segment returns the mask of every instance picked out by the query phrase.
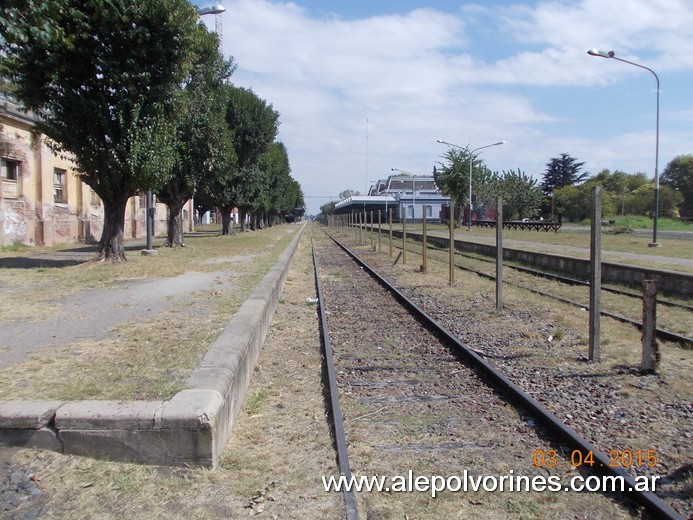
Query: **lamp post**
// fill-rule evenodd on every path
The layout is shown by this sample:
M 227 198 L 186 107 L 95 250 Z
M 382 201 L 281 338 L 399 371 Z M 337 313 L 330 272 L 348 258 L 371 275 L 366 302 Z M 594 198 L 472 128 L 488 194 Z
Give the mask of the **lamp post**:
M 659 178 L 658 167 L 659 145 L 659 102 L 660 84 L 658 76 L 653 70 L 646 66 L 623 59 L 615 56 L 614 50 L 607 52 L 601 51 L 593 48 L 586 52 L 591 56 L 613 59 L 647 70 L 655 77 L 656 83 L 656 125 L 655 148 L 655 184 L 653 220 L 653 234 L 652 243 L 648 244 L 649 247 L 658 247 L 662 245 L 657 242 L 658 212 L 659 214 Z
M 473 149 L 469 153 L 469 196 L 468 231 L 472 230 L 471 229 L 472 211 L 472 173 L 473 153 L 479 150 L 490 147 L 505 144 L 505 141 L 501 141 L 486 145 Z M 466 150 L 467 148 L 444 141 L 440 139 L 436 142 L 457 148 Z
M 226 11 L 222 4 L 216 4 L 210 7 L 198 8 L 196 12 L 200 16 L 211 14 L 215 14 L 213 15 L 220 14 Z
M 413 209 L 412 222 L 414 222 L 415 214 L 415 176 L 413 173 L 396 168 L 392 167 L 390 171 L 396 171 L 404 174 L 409 175 L 412 177 L 412 201 Z
M 222 19 L 220 15 L 225 12 L 225 9 L 221 3 L 217 3 L 210 7 L 196 8 L 196 12 L 198 16 L 211 15 L 215 15 L 215 32 L 218 38 L 219 50 L 221 54 L 223 37 L 222 30 Z

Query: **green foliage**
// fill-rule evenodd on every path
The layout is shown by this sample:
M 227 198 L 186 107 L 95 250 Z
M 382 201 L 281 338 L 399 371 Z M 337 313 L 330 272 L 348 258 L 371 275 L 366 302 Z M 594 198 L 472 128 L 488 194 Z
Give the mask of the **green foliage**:
M 660 179 L 663 188 L 664 185 L 672 187 L 680 193 L 682 197 L 680 205 L 681 216 L 693 217 L 693 154 L 678 156 L 668 163 L 663 172 Z
M 543 197 L 540 187 L 537 184 L 537 180 L 532 178 L 525 173 L 518 169 L 517 171 L 511 170 L 502 172 L 499 184 L 501 193 L 503 197 L 503 215 L 505 220 L 518 220 L 525 217 L 532 218 L 538 217 Z
M 450 147 L 443 157 L 446 162 L 434 170 L 434 177 L 436 184 L 441 190 L 443 194 L 461 202 L 469 200 L 469 178 L 471 168 L 472 182 L 472 205 L 478 213 L 487 206 L 498 192 L 498 176 L 487 168 L 477 154 L 472 157 L 468 147 L 463 149 Z
M 577 162 L 577 159 L 572 157 L 566 153 L 562 153 L 559 158 L 552 158 L 546 166 L 542 181 L 542 189 L 546 198 L 550 199 L 554 190 L 562 187 L 575 185 L 581 182 L 587 177 L 588 173 L 580 173 L 584 162 Z
M 325 216 L 334 214 L 335 213 L 335 209 L 336 201 L 332 201 L 322 205 L 320 208 L 320 213 Z
M 339 193 L 339 196 L 340 200 L 343 200 L 353 196 L 359 196 L 361 192 L 354 190 L 348 189 Z
M 229 172 L 233 171 L 236 161 L 232 134 L 229 130 L 224 117 L 225 100 L 222 87 L 233 71 L 232 61 L 225 61 L 217 50 L 218 44 L 216 34 L 207 32 L 200 23 L 196 35 L 196 54 L 190 73 L 183 83 L 183 108 L 175 136 L 177 159 L 168 182 L 157 190 L 157 197 L 169 207 L 169 219 L 167 244 L 172 246 L 183 245 L 183 233 L 180 215 L 183 206 L 205 183 L 230 182 Z
M 276 142 L 271 144 L 261 158 L 260 167 L 265 173 L 268 180 L 268 203 L 264 210 L 272 220 L 279 216 L 291 214 L 295 208 L 304 206 L 303 197 L 299 185 L 290 177 L 291 170 L 287 150 L 283 143 Z
M 125 259 L 122 235 L 124 224 L 124 209 L 128 198 L 141 190 L 159 187 L 169 179 L 176 157 L 174 135 L 182 104 L 181 85 L 189 73 L 195 58 L 195 36 L 199 30 L 194 9 L 186 0 L 34 0 L 27 1 L 5 0 L 4 19 L 0 25 L 2 72 L 16 87 L 15 95 L 29 109 L 41 114 L 44 120 L 37 126 L 54 144 L 55 150 L 73 153 L 82 180 L 94 190 L 105 204 L 105 224 L 99 247 L 102 258 Z
M 278 132 L 279 120 L 279 113 L 274 110 L 271 104 L 260 98 L 250 89 L 231 86 L 228 91 L 228 97 L 226 111 L 226 120 L 229 127 L 235 133 L 234 144 L 240 168 L 249 168 L 256 165 L 268 147 L 274 140 Z
M 573 222 L 579 222 L 590 217 L 592 209 L 592 203 L 593 199 L 592 192 L 593 187 L 600 185 L 600 181 L 590 180 L 579 186 L 575 186 L 571 185 L 556 189 L 554 192 L 556 212 L 564 218 Z M 611 194 L 601 189 L 602 215 L 613 215 L 616 210 L 615 202 Z
M 626 195 L 625 202 L 625 213 L 633 215 L 643 215 L 652 217 L 654 210 L 654 183 L 648 183 Z M 659 216 L 664 217 L 675 218 L 679 216 L 678 211 L 678 207 L 683 201 L 683 197 L 681 193 L 668 185 L 661 185 L 659 196 Z

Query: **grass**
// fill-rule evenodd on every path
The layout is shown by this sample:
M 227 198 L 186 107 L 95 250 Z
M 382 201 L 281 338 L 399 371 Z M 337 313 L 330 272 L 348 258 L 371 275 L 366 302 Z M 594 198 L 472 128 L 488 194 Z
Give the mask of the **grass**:
M 31 250 L 31 247 L 20 243 L 14 243 L 10 245 L 0 245 L 0 253 L 9 252 L 27 251 Z
M 214 236 L 188 238 L 188 247 L 176 249 L 160 248 L 157 256 L 140 256 L 131 250 L 127 264 L 93 263 L 49 269 L 4 269 L 0 271 L 0 305 L 12 311 L 4 315 L 3 324 L 21 321 L 30 315 L 38 327 L 44 317 L 64 315 L 66 320 L 75 319 L 60 302 L 86 288 L 107 290 L 119 283 L 137 279 L 170 278 L 192 271 L 219 272 L 233 279 L 233 283 L 183 295 L 179 300 L 174 300 L 167 310 L 148 319 L 137 319 L 121 323 L 99 340 L 84 341 L 41 350 L 24 360 L 0 370 L 0 399 L 46 399 L 69 400 L 96 399 L 167 399 L 183 388 L 188 375 L 235 312 L 247 298 L 293 238 L 297 226 L 278 226 L 267 230 L 228 237 Z
M 677 259 L 693 260 L 693 248 L 690 240 L 657 236 L 661 247 L 649 247 L 652 237 L 647 235 L 625 234 L 609 234 L 603 233 L 601 238 L 602 248 L 602 258 L 604 262 L 617 262 L 644 267 L 652 267 L 677 271 L 690 272 L 691 267 L 678 262 Z M 590 233 L 584 230 L 574 229 L 561 229 L 558 233 L 506 229 L 503 233 L 504 247 L 571 256 L 585 259 L 589 259 Z M 496 229 L 472 228 L 470 232 L 466 227 L 456 229 L 455 236 L 456 241 L 465 241 L 495 244 Z M 449 230 L 445 225 L 429 225 L 427 231 L 429 236 L 449 237 Z M 388 228 L 382 228 L 383 249 L 388 250 Z M 421 233 L 421 223 L 414 226 L 407 224 L 407 233 Z M 344 235 L 353 240 L 354 232 Z M 401 230 L 401 226 L 393 225 L 393 229 Z M 401 245 L 401 239 L 395 239 L 395 243 Z M 634 257 L 631 252 L 642 256 Z M 666 261 L 671 257 L 674 261 Z
M 653 229 L 653 221 L 650 217 L 637 215 L 626 215 L 622 216 L 605 216 L 603 220 L 614 220 L 614 226 L 621 227 L 629 227 L 633 229 Z M 675 231 L 688 231 L 693 232 L 693 224 L 676 219 L 664 218 L 658 218 L 658 230 Z M 579 225 L 590 226 L 590 219 L 584 219 Z

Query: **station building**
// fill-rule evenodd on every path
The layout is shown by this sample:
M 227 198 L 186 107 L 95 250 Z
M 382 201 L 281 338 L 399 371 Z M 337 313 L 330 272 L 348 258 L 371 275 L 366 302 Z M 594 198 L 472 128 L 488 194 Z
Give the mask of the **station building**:
M 55 154 L 46 143 L 46 137 L 36 131 L 37 115 L 24 109 L 10 98 L 0 94 L 0 245 L 20 244 L 42 246 L 50 246 L 66 243 L 92 243 L 100 240 L 104 219 L 104 210 L 100 199 L 92 189 L 81 181 L 76 173 L 74 162 L 68 154 Z M 144 194 L 130 198 L 127 204 L 124 233 L 125 239 L 146 237 L 146 198 Z M 166 204 L 156 203 L 155 234 L 167 234 L 167 208 Z M 191 231 L 193 227 L 192 201 L 188 201 L 182 212 L 184 231 Z
M 362 196 L 353 196 L 338 202 L 335 206 L 335 215 L 343 215 L 366 211 L 369 220 L 371 211 L 376 215 L 380 210 L 383 223 L 387 220 L 391 209 L 393 222 L 401 222 L 406 214 L 407 222 L 422 222 L 425 214 L 427 222 L 441 222 L 441 210 L 445 207 L 449 207 L 450 198 L 443 195 L 436 185 L 433 176 L 391 175 L 385 179 L 379 180 L 370 187 L 368 195 Z

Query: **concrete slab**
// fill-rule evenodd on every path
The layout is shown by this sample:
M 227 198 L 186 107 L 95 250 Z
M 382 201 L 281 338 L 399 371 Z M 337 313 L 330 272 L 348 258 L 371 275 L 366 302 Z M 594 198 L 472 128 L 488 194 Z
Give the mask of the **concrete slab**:
M 68 453 L 123 461 L 165 465 L 191 465 L 214 466 L 230 436 L 234 421 L 241 408 L 256 362 L 269 327 L 304 226 L 245 303 L 241 306 L 188 379 L 186 388 L 167 401 L 80 401 L 76 402 L 40 401 L 0 401 L 0 444 L 42 447 Z

